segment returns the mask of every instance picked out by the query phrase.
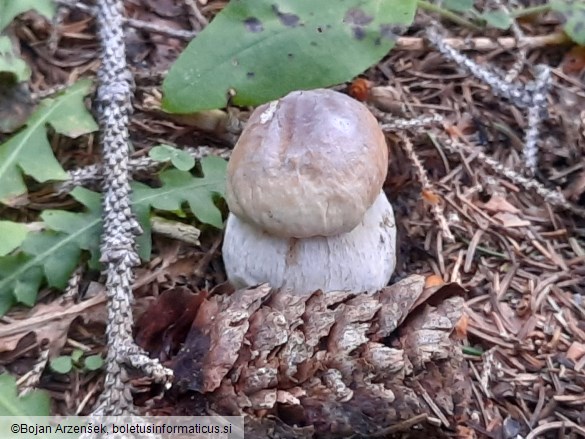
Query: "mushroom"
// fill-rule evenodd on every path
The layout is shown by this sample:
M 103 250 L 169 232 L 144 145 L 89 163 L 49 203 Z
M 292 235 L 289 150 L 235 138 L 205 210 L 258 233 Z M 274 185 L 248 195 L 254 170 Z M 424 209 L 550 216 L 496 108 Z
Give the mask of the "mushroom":
M 395 268 L 396 233 L 393 210 L 382 188 L 387 174 L 388 151 L 384 135 L 376 119 L 364 105 L 344 94 L 326 89 L 292 92 L 283 98 L 258 107 L 252 114 L 232 153 L 227 169 L 226 199 L 230 212 L 227 222 L 222 250 L 228 280 L 238 289 L 267 282 L 274 288 L 290 290 L 294 294 L 306 295 L 318 290 L 329 291 L 376 292 L 387 284 Z

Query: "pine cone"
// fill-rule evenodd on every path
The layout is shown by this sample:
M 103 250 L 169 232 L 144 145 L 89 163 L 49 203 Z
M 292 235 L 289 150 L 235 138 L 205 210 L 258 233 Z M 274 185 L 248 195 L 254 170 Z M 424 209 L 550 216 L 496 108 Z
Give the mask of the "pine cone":
M 444 426 L 454 429 L 461 420 L 470 397 L 470 388 L 460 347 L 452 335 L 453 330 L 463 313 L 462 288 L 455 283 L 425 290 L 423 276 L 413 275 L 372 295 L 358 295 L 342 292 L 324 294 L 320 291 L 304 297 L 271 290 L 268 285 L 235 291 L 232 295 L 189 295 L 169 291 L 140 319 L 137 339 L 144 348 L 152 350 L 161 343 L 161 335 L 166 331 L 165 340 L 173 340 L 163 351 L 172 353 L 165 358 L 174 369 L 176 393 L 191 394 L 195 392 L 203 394 L 212 410 L 223 415 L 246 415 L 246 437 L 343 437 L 389 433 L 410 427 L 410 419 L 425 420 L 426 416 L 441 420 Z M 157 327 L 155 316 L 161 315 L 161 304 L 173 302 L 174 311 L 189 315 L 189 327 L 178 318 L 173 328 Z M 186 333 L 186 338 L 181 345 L 175 334 Z

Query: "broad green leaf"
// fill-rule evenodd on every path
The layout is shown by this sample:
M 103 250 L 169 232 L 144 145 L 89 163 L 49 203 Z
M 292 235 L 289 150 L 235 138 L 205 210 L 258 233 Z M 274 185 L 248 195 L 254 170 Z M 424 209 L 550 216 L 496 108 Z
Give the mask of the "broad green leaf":
M 84 359 L 84 366 L 87 370 L 92 371 L 97 370 L 103 367 L 104 363 L 104 362 L 103 358 L 99 355 L 91 355 L 93 356 L 89 356 Z
M 186 152 L 168 145 L 160 145 L 152 148 L 149 152 L 149 156 L 154 160 L 163 162 L 170 161 L 178 169 L 182 171 L 187 171 L 193 168 L 195 164 L 195 159 L 190 154 Z
M 585 1 L 569 0 L 551 0 L 550 3 L 551 9 L 560 13 L 564 16 L 565 19 L 564 30 L 573 41 L 580 45 L 585 45 Z
M 0 73 L 9 74 L 14 77 L 15 82 L 20 82 L 28 80 L 31 74 L 31 71 L 26 62 L 14 54 L 10 39 L 4 36 L 0 36 Z
M 37 390 L 33 390 L 24 396 L 19 397 L 15 378 L 7 374 L 0 374 L 0 416 L 50 416 L 50 399 L 48 395 L 45 391 Z
M 487 24 L 493 27 L 504 30 L 508 29 L 512 23 L 512 18 L 509 14 L 504 11 L 500 10 L 494 10 L 492 11 L 483 12 L 479 17 L 486 21 Z
M 201 160 L 201 165 L 204 178 L 195 178 L 188 172 L 171 169 L 161 173 L 160 178 L 163 183 L 162 187 L 155 189 L 150 188 L 144 185 L 135 186 L 136 198 L 141 203 L 147 204 L 157 209 L 171 211 L 179 210 L 183 204 L 187 203 L 192 212 L 201 222 L 212 225 L 218 228 L 222 228 L 222 219 L 220 210 L 216 207 L 213 201 L 214 195 L 223 195 L 225 188 L 225 177 L 227 162 L 223 159 L 216 157 L 207 157 Z
M 293 90 L 324 87 L 348 81 L 382 59 L 394 45 L 400 29 L 413 23 L 417 0 L 239 0 L 230 2 L 201 33 L 191 42 L 172 67 L 163 84 L 163 109 L 176 113 L 187 113 L 224 107 L 230 94 L 234 94 L 232 102 L 237 105 L 256 105 L 279 98 Z
M 50 366 L 53 371 L 62 374 L 67 374 L 73 369 L 73 364 L 71 356 L 60 356 L 55 358 L 50 361 Z
M 86 208 L 84 212 L 73 212 L 57 210 L 45 210 L 41 216 L 48 229 L 38 232 L 29 232 L 18 253 L 0 257 L 0 315 L 4 315 L 16 302 L 30 306 L 34 305 L 39 288 L 44 284 L 60 289 L 65 287 L 71 274 L 79 263 L 82 251 L 88 251 L 91 256 L 90 265 L 98 269 L 100 236 L 102 229 L 100 195 L 83 188 L 77 188 L 70 194 Z M 150 216 L 151 208 L 174 211 L 187 204 L 193 213 L 201 221 L 222 228 L 222 219 L 220 211 L 213 203 L 214 196 L 218 195 L 223 196 L 225 184 L 226 161 L 216 157 L 208 157 L 201 160 L 202 178 L 194 177 L 191 173 L 174 169 L 161 173 L 162 187 L 152 188 L 140 183 L 134 183 L 132 197 L 133 209 L 144 231 L 143 235 L 137 237 L 138 253 L 142 260 L 150 259 L 151 241 Z
M 27 225 L 9 221 L 0 221 L 0 256 L 5 256 L 21 245 L 28 233 Z
M 442 5 L 444 8 L 459 12 L 467 12 L 474 8 L 474 0 L 444 0 Z
M 39 182 L 50 180 L 65 180 L 68 176 L 56 159 L 53 153 L 45 131 L 45 125 L 49 124 L 58 132 L 73 138 L 97 130 L 97 125 L 83 103 L 83 98 L 89 91 L 90 81 L 79 81 L 58 97 L 43 101 L 29 119 L 27 127 L 4 143 L 0 145 L 0 201 L 26 193 L 26 187 L 23 178 L 22 173 L 29 175 Z
M 51 20 L 55 13 L 55 5 L 52 0 L 0 0 L 0 31 L 2 31 L 17 15 L 33 9 L 42 15 Z

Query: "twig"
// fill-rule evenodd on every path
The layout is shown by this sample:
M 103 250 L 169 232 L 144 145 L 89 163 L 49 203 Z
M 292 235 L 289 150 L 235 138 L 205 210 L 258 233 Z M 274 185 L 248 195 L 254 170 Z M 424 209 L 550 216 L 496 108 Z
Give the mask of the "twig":
M 422 128 L 442 123 L 444 119 L 440 114 L 434 114 L 429 116 L 420 116 L 416 118 L 412 119 L 396 119 L 392 118 L 384 117 L 385 121 L 380 127 L 385 131 L 389 131 L 402 130 L 412 128 Z
M 444 38 L 444 43 L 456 50 L 463 51 L 467 51 L 471 50 L 485 52 L 500 49 L 508 50 L 517 48 L 520 44 L 527 49 L 543 47 L 553 45 L 567 44 L 571 40 L 562 32 L 533 36 L 528 36 L 521 42 L 516 37 L 506 37 L 490 38 L 486 37 L 466 38 Z M 428 49 L 430 45 L 426 42 L 424 38 L 414 37 L 400 37 L 397 41 L 394 50 L 418 51 Z
M 429 41 L 446 57 L 450 59 L 476 77 L 490 86 L 494 94 L 509 100 L 516 106 L 520 108 L 529 108 L 533 103 L 532 95 L 525 87 L 513 84 L 506 81 L 497 73 L 487 68 L 480 66 L 476 63 L 448 45 L 443 38 L 432 25 L 426 32 Z
M 512 19 L 511 29 L 518 42 L 518 47 L 519 49 L 515 54 L 517 58 L 515 62 L 508 73 L 505 78 L 506 82 L 511 82 L 517 78 L 525 65 L 527 57 L 527 48 L 525 44 L 526 36 L 518 24 L 517 19 Z M 499 7 L 506 15 L 510 15 L 510 12 L 504 3 L 500 0 L 494 0 Z
M 106 360 L 106 376 L 104 390 L 94 415 L 118 415 L 132 413 L 134 409 L 125 364 L 138 368 L 157 381 L 166 384 L 172 377 L 172 371 L 162 367 L 158 361 L 152 359 L 134 343 L 132 336 L 133 316 L 131 305 L 133 299 L 132 288 L 134 277 L 133 268 L 140 263 L 135 247 L 135 237 L 142 232 L 130 205 L 130 189 L 128 167 L 129 144 L 128 131 L 129 117 L 132 111 L 132 77 L 127 65 L 123 29 L 123 5 L 121 0 L 100 0 L 97 4 L 97 16 L 102 46 L 102 63 L 98 72 L 99 83 L 96 97 L 104 159 L 103 174 L 103 230 L 101 250 L 101 261 L 105 266 L 108 315 L 106 332 L 108 341 L 108 352 Z
M 70 179 L 56 185 L 56 191 L 61 194 L 69 192 L 78 186 L 91 186 L 102 182 L 103 178 L 102 172 L 103 170 L 102 165 L 96 164 L 85 167 L 69 171 Z M 128 160 L 128 171 L 132 174 L 143 172 L 151 172 L 164 165 L 164 162 L 156 161 L 147 156 Z M 227 158 L 231 155 L 231 150 L 226 148 L 214 148 L 207 146 L 202 146 L 195 148 L 185 148 L 186 152 L 196 159 L 200 159 L 206 156 L 215 155 L 223 158 Z
M 126 17 L 122 17 L 122 22 L 137 29 L 138 29 L 161 34 L 189 41 L 197 35 L 197 32 L 171 28 L 157 25 L 140 20 Z M 97 16 L 98 12 L 95 7 L 89 6 L 82 3 L 70 0 L 55 0 L 56 3 L 67 7 L 80 10 L 93 16 Z
M 423 191 L 427 191 L 433 193 L 435 192 L 429 180 L 424 167 L 414 150 L 413 146 L 409 139 L 406 136 L 399 134 L 401 138 L 404 149 L 414 165 L 418 179 L 421 184 Z M 449 242 L 454 242 L 455 240 L 450 230 L 446 219 L 444 215 L 442 206 L 438 203 L 431 203 L 431 211 L 441 231 L 443 238 Z
M 186 5 L 189 7 L 193 15 L 202 28 L 208 25 L 208 21 L 202 13 L 197 5 L 196 0 L 185 0 Z
M 182 241 L 195 246 L 199 246 L 200 244 L 199 237 L 202 231 L 191 225 L 155 216 L 151 218 L 151 224 L 153 232 L 174 239 Z
M 537 142 L 539 138 L 540 128 L 541 123 L 547 116 L 547 97 L 551 84 L 551 76 L 549 66 L 539 65 L 538 69 L 533 96 L 533 105 L 528 109 L 527 126 L 523 151 L 524 159 L 526 166 L 533 176 L 536 172 L 538 157 L 538 149 Z
M 524 164 L 530 174 L 534 174 L 536 170 L 538 154 L 537 142 L 539 137 L 539 130 L 540 124 L 547 114 L 547 97 L 551 82 L 550 68 L 542 64 L 535 67 L 536 79 L 527 85 L 512 83 L 505 77 L 494 71 L 479 65 L 461 53 L 445 44 L 441 36 L 432 26 L 427 31 L 427 36 L 443 55 L 452 60 L 479 79 L 489 85 L 495 95 L 503 97 L 511 101 L 516 107 L 528 109 L 528 128 L 525 135 L 524 149 Z
M 507 178 L 511 181 L 527 190 L 532 190 L 552 205 L 565 209 L 585 218 L 585 209 L 580 208 L 569 203 L 562 193 L 548 189 L 539 182 L 533 179 L 528 178 L 520 174 L 516 171 L 505 166 L 493 158 L 488 156 L 477 148 L 471 147 L 453 138 L 448 138 L 442 135 L 440 141 L 447 150 L 453 154 L 457 154 L 462 150 L 471 155 L 475 155 L 476 159 L 484 163 L 495 172 Z M 433 134 L 428 134 L 434 142 L 439 141 Z

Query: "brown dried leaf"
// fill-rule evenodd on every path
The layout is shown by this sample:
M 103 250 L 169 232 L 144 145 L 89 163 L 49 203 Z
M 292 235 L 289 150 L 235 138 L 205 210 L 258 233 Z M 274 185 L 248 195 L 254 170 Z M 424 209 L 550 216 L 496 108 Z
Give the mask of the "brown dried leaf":
M 10 351 L 16 348 L 21 339 L 32 332 L 39 343 L 46 342 L 51 356 L 55 355 L 65 343 L 70 325 L 79 316 L 83 315 L 90 319 L 102 318 L 104 313 L 96 312 L 106 301 L 105 291 L 101 290 L 96 296 L 79 303 L 72 303 L 62 298 L 48 304 L 37 304 L 26 318 L 12 321 L 11 323 L 0 325 L 0 352 Z

